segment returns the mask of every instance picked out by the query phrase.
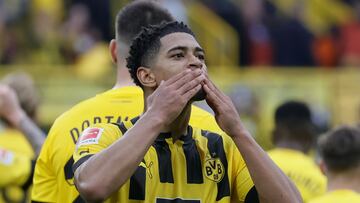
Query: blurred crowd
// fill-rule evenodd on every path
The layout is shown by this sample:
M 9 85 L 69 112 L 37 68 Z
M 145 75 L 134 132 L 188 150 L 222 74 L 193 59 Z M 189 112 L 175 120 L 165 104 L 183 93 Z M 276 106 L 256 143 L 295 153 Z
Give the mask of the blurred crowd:
M 224 0 L 198 0 L 220 17 L 237 31 L 239 40 L 239 66 L 282 66 L 291 67 L 295 66 L 318 67 L 356 66 L 360 65 L 360 43 L 357 39 L 360 34 L 360 2 L 355 0 Z M 101 0 L 68 0 L 55 2 L 47 0 L 17 0 L 7 1 L 1 0 L 0 5 L 0 64 L 59 64 L 79 66 L 79 71 L 91 65 L 99 67 L 110 66 L 108 59 L 107 44 L 112 37 L 114 11 L 115 11 L 128 1 Z M 165 7 L 179 20 L 187 21 L 187 8 L 191 1 L 171 0 L 157 0 Z M 87 59 L 92 59 L 90 64 Z M 96 74 L 105 70 L 99 70 Z

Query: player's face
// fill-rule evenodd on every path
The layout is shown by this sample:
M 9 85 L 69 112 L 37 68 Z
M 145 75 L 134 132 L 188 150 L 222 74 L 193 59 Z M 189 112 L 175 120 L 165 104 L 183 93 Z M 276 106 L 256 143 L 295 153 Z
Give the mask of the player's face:
M 192 35 L 185 33 L 181 33 L 179 32 L 166 35 L 160 39 L 161 45 L 156 59 L 153 65 L 152 69 L 155 75 L 157 83 L 160 84 L 161 80 L 165 81 L 171 77 L 177 74 L 186 69 L 193 69 L 191 70 L 199 69 L 203 70 L 204 74 L 206 74 L 207 68 L 205 64 L 205 56 L 203 50 L 195 39 Z M 192 99 L 194 101 L 203 100 L 206 94 L 202 88 Z

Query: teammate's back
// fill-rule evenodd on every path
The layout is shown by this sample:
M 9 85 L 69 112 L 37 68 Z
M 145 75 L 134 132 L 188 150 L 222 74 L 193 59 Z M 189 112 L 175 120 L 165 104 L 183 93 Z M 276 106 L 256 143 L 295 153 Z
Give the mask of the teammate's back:
M 269 155 L 273 160 L 295 184 L 301 193 L 304 203 L 315 197 L 324 194 L 326 187 L 326 178 L 322 174 L 312 157 L 311 158 L 308 154 L 311 148 L 314 144 L 315 137 L 315 133 L 311 119 L 311 112 L 307 105 L 298 101 L 288 101 L 279 106 L 276 110 L 275 115 L 275 126 L 273 134 L 273 141 L 276 148 L 269 151 Z

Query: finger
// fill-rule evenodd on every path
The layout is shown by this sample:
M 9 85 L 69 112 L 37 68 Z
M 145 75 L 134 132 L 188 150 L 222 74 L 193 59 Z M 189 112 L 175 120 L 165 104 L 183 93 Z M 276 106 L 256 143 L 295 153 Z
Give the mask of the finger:
M 158 87 L 166 86 L 165 85 L 165 81 L 163 80 L 161 80 L 159 86 Z
M 202 74 L 198 76 L 194 79 L 189 82 L 186 83 L 178 89 L 179 94 L 182 95 L 189 91 L 190 90 L 194 88 L 198 85 L 201 85 L 204 80 L 206 79 L 204 75 Z
M 192 71 L 189 69 L 187 69 L 183 71 L 168 79 L 165 83 L 165 85 L 169 85 L 174 83 L 181 79 L 182 78 L 186 75 L 190 73 Z
M 187 101 L 188 101 L 193 97 L 195 96 L 198 91 L 203 87 L 201 86 L 203 85 L 199 84 L 198 85 L 186 92 L 182 95 L 186 100 Z
M 155 90 L 150 96 L 155 95 L 159 94 L 157 93 L 159 92 L 163 91 L 162 90 L 166 85 L 165 86 L 165 81 L 163 80 L 161 80 L 159 85 Z
M 186 73 L 188 74 L 186 74 L 181 78 L 176 81 L 172 84 L 171 83 L 171 87 L 175 89 L 176 90 L 177 90 L 185 84 L 188 83 L 193 80 L 200 75 L 202 74 L 201 70 L 197 70 L 199 69 L 195 70 L 188 70 L 190 71 Z
M 224 102 L 226 101 L 225 96 L 215 85 L 211 80 L 207 78 L 208 79 L 204 81 L 205 83 L 213 93 L 214 95 L 215 93 L 216 97 L 220 99 L 220 101 Z
M 219 97 L 214 93 L 215 92 L 211 90 L 207 84 L 204 84 L 203 86 L 204 90 L 206 93 L 206 100 L 208 103 L 212 108 L 216 108 L 221 105 L 221 101 Z

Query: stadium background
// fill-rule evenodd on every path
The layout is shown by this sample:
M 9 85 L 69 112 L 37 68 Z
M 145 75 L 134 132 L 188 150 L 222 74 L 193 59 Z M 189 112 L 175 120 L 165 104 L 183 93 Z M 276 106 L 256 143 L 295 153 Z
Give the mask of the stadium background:
M 258 141 L 266 148 L 271 148 L 269 136 L 271 132 L 275 107 L 287 99 L 299 99 L 307 102 L 314 112 L 313 120 L 317 123 L 320 132 L 339 124 L 346 123 L 350 124 L 359 122 L 360 118 L 360 5 L 358 1 L 346 0 L 208 0 L 197 1 L 162 0 L 159 2 L 171 10 L 178 19 L 186 21 L 195 32 L 206 52 L 206 59 L 211 77 L 219 86 L 233 98 L 247 127 L 251 130 Z M 46 131 L 57 116 L 75 104 L 83 100 L 112 87 L 115 80 L 114 68 L 111 63 L 107 47 L 108 42 L 113 36 L 113 23 L 117 10 L 128 1 L 112 0 L 68 0 L 62 1 L 40 0 L 13 0 L 0 2 L 0 77 L 15 71 L 23 71 L 28 73 L 34 78 L 40 93 L 41 101 L 38 118 L 40 124 Z

